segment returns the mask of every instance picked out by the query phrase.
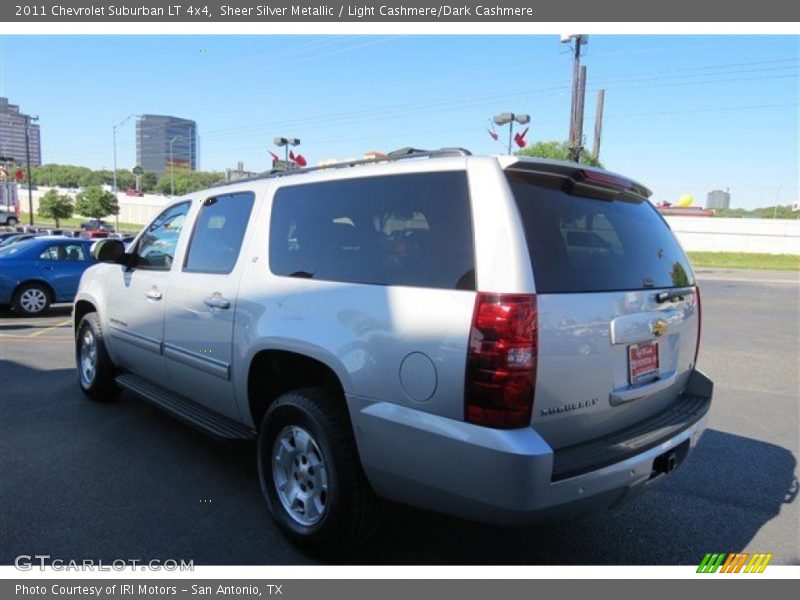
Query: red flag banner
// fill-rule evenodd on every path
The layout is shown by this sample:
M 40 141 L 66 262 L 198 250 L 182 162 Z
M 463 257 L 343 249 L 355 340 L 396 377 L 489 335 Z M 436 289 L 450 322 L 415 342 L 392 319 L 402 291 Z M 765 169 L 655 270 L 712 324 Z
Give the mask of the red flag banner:
M 528 144 L 524 138 L 530 128 L 526 127 L 522 132 L 519 132 L 514 135 L 514 140 L 518 147 L 523 148 Z

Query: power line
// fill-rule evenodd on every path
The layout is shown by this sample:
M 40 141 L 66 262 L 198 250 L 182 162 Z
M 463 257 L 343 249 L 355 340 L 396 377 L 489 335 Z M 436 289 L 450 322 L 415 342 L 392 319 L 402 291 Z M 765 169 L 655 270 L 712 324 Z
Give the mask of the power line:
M 252 137 L 259 134 L 260 129 L 301 125 L 312 126 L 318 129 L 342 126 L 354 122 L 404 116 L 409 117 L 445 110 L 452 110 L 452 100 L 448 98 L 423 102 L 405 103 L 387 107 L 378 107 L 340 112 L 303 119 L 292 119 L 267 123 L 248 123 L 237 127 L 212 130 L 202 133 L 205 142 L 236 136 Z M 546 88 L 535 88 L 502 94 L 482 95 L 464 98 L 459 104 L 457 108 L 470 108 L 486 105 L 502 99 L 525 97 L 531 99 L 550 97 L 558 95 L 567 88 L 563 85 Z M 647 85 L 607 85 L 608 81 L 600 77 L 598 81 L 607 89 L 626 90 L 659 87 L 676 87 L 682 85 L 699 85 L 797 77 L 797 72 L 789 75 L 760 77 L 732 78 L 699 81 L 695 79 L 696 75 L 681 76 L 689 80 Z M 765 69 L 751 69 L 702 74 L 701 77 L 722 75 L 770 72 L 789 67 L 773 67 Z M 63 152 L 72 152 L 95 147 L 103 149 L 93 154 L 105 153 L 105 144 L 96 146 L 66 147 L 48 151 L 48 154 Z M 616 81 L 623 84 L 651 81 L 660 78 L 642 77 L 625 81 L 618 77 Z M 728 65 L 711 65 L 690 68 L 691 70 L 716 68 L 732 66 Z M 797 59 L 782 59 L 778 61 L 754 61 L 762 64 L 793 61 Z M 134 144 L 127 144 L 120 148 L 130 148 Z M 551 91 L 556 93 L 543 93 Z

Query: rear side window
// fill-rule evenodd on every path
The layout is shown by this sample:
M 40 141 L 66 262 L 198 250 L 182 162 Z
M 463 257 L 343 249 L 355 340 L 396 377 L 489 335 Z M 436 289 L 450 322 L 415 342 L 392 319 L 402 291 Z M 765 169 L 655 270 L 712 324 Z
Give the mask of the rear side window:
M 526 236 L 538 293 L 594 292 L 689 286 L 694 284 L 693 276 L 687 259 L 665 222 L 649 202 L 606 201 L 567 194 L 558 187 L 535 183 L 525 174 L 508 172 L 507 177 L 518 206 Z
M 254 201 L 254 194 L 250 191 L 207 198 L 203 203 L 190 242 L 184 269 L 186 271 L 214 273 L 228 273 L 233 270 L 237 260 Z
M 285 187 L 277 190 L 273 203 L 270 240 L 270 269 L 277 275 L 367 284 L 396 285 L 450 289 L 475 289 L 474 257 L 469 197 L 465 172 L 457 171 L 360 178 Z
M 81 261 L 87 259 L 84 246 L 81 244 L 69 244 L 67 245 L 56 245 L 48 247 L 47 249 L 43 251 L 39 258 L 45 260 L 60 260 Z

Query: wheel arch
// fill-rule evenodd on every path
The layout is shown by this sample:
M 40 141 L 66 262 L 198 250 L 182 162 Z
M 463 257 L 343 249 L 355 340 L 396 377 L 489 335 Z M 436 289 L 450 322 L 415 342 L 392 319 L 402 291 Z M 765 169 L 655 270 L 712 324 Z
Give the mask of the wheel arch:
M 77 298 L 73 307 L 73 327 L 75 331 L 77 331 L 78 326 L 85 315 L 94 312 L 98 312 L 96 306 L 93 301 L 83 298 Z
M 35 278 L 31 278 L 22 281 L 16 285 L 11 296 L 13 302 L 22 287 L 31 284 L 38 284 L 45 287 L 50 297 L 50 302 L 52 303 L 56 301 L 56 295 L 55 290 L 51 284 L 43 279 Z
M 339 396 L 346 410 L 345 387 L 337 371 L 324 361 L 304 353 L 288 350 L 275 348 L 258 350 L 249 362 L 247 380 L 247 398 L 250 415 L 256 428 L 260 427 L 262 418 L 269 407 L 278 397 L 287 391 L 309 387 L 324 387 L 331 390 Z

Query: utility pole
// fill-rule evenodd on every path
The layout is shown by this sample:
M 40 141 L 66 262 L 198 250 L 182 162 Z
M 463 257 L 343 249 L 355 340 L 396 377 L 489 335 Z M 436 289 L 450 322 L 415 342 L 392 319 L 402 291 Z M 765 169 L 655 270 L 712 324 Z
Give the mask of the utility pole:
M 581 58 L 582 46 L 586 45 L 588 41 L 588 36 L 581 34 L 575 34 L 573 35 L 564 35 L 561 39 L 561 43 L 574 43 L 573 54 L 572 93 L 571 105 L 569 134 L 568 143 L 573 160 L 577 161 L 580 153 L 582 131 L 579 132 L 579 114 L 581 122 L 580 128 L 582 129 L 582 111 L 579 99 L 581 88 L 581 76 L 585 77 L 585 68 L 581 69 L 580 58 Z
M 596 113 L 595 122 L 593 153 L 594 160 L 599 160 L 599 156 L 602 132 L 602 126 L 604 103 L 604 96 L 605 90 L 600 88 L 597 95 Z
M 31 163 L 30 152 L 30 139 L 29 130 L 31 121 L 38 121 L 39 117 L 32 117 L 26 114 L 25 134 L 26 156 L 26 165 L 28 184 L 28 197 L 29 219 L 29 225 L 33 226 L 34 221 L 33 216 L 32 189 Z
M 585 100 L 586 78 L 586 66 L 580 66 L 579 87 L 577 99 L 575 137 L 575 144 L 573 148 L 574 157 L 573 158 L 574 162 L 580 162 L 581 154 L 583 150 L 583 134 L 584 112 Z

